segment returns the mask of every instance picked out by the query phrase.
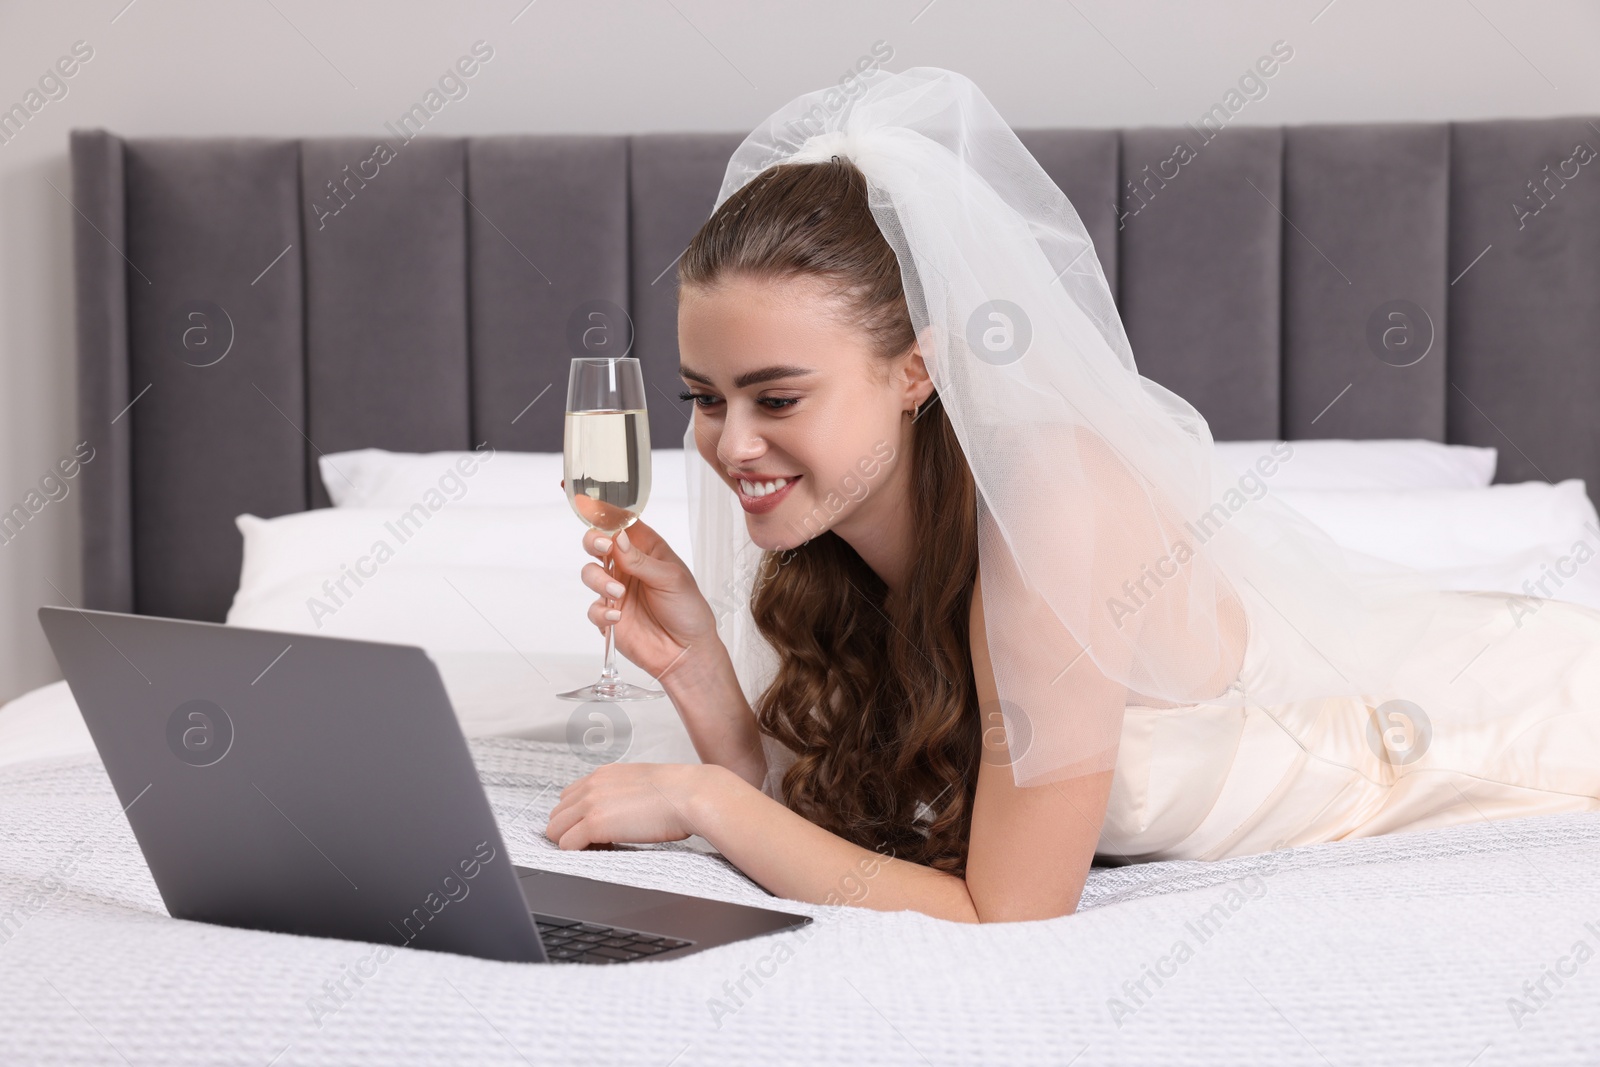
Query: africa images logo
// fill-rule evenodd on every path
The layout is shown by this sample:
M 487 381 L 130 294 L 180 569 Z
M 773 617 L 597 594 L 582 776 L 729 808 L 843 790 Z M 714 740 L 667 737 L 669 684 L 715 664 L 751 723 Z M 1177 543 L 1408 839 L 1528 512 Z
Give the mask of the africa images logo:
M 210 700 L 194 699 L 179 705 L 167 719 L 166 736 L 168 747 L 178 759 L 194 767 L 210 766 L 220 761 L 230 750 L 234 735 L 233 725 L 225 710 Z

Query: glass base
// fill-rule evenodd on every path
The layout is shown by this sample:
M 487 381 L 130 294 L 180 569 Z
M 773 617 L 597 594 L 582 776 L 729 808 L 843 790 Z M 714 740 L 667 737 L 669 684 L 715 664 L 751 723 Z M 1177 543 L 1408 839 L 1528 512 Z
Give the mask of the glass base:
M 650 700 L 665 696 L 664 691 L 635 685 L 621 681 L 613 682 L 600 681 L 582 688 L 556 694 L 559 699 L 575 701 L 601 701 L 620 702 Z

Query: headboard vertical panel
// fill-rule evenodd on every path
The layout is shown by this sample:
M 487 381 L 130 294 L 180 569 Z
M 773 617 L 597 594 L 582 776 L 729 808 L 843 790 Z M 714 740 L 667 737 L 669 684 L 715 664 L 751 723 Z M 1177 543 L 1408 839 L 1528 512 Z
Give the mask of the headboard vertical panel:
M 1069 200 L 1088 232 L 1114 299 L 1118 293 L 1118 189 L 1120 181 L 1120 136 L 1117 130 L 1030 129 L 1017 131 L 1018 138 Z
M 1280 434 L 1281 349 L 1280 320 L 1282 218 L 1277 206 L 1281 199 L 1282 131 L 1275 127 L 1232 127 L 1201 137 L 1191 129 L 1137 129 L 1123 132 L 1119 306 L 1140 372 L 1188 400 L 1207 419 L 1216 440 L 1279 438 Z
M 681 448 L 690 415 L 688 407 L 676 398 L 683 385 L 678 375 L 676 264 L 694 235 L 711 215 L 731 155 L 745 137 L 740 134 L 648 134 L 630 138 L 630 216 L 631 310 L 636 333 L 634 353 L 640 360 L 656 415 L 651 420 L 652 446 L 659 448 Z
M 350 448 L 467 449 L 484 440 L 513 449 L 557 449 L 569 321 L 591 300 L 626 308 L 655 409 L 652 444 L 679 448 L 690 412 L 677 401 L 676 265 L 689 239 L 709 215 L 739 133 L 396 139 L 380 151 L 373 140 L 121 140 L 104 130 L 72 133 L 80 432 L 97 450 L 80 477 L 85 604 L 181 617 L 221 619 L 239 578 L 238 513 L 272 516 L 326 503 L 316 455 Z M 1500 481 L 1578 477 L 1600 486 L 1600 422 L 1588 410 L 1600 394 L 1600 119 L 1576 116 L 1546 120 L 1282 127 L 1019 131 L 1019 136 L 1073 201 L 1097 246 L 1142 373 L 1189 399 L 1208 419 L 1216 438 L 1439 437 L 1449 441 L 1497 446 Z M 1367 323 L 1388 299 L 1410 300 L 1435 321 L 1435 349 L 1413 367 L 1385 364 L 1367 342 Z M 210 367 L 205 346 L 231 332 L 234 346 Z
M 1449 440 L 1498 447 L 1497 482 L 1584 477 L 1592 497 L 1600 486 L 1600 326 L 1600 123 L 1576 117 L 1544 120 L 1502 120 L 1454 124 L 1452 132 Z
M 125 148 L 131 406 L 124 418 L 131 421 L 135 606 L 140 613 L 215 620 L 223 619 L 238 581 L 242 545 L 233 521 L 242 511 L 269 516 L 305 508 L 304 443 L 295 425 L 304 425 L 300 263 L 284 250 L 298 241 L 298 145 L 292 141 L 238 140 L 140 140 Z
M 75 219 L 74 244 L 79 433 L 94 450 L 80 472 L 79 502 L 82 530 L 82 605 L 93 610 L 134 611 L 130 421 L 123 412 L 132 398 L 128 388 L 127 286 L 130 273 L 126 260 L 124 146 L 121 139 L 102 130 L 71 132 L 72 200 L 82 218 Z
M 1449 134 L 1446 124 L 1313 125 L 1286 130 L 1283 211 L 1290 224 L 1284 235 L 1285 340 L 1284 401 L 1285 438 L 1445 438 Z
M 628 343 L 627 302 L 627 142 L 625 136 L 546 136 L 476 138 L 468 141 L 469 221 L 473 444 L 528 451 L 561 451 L 568 362 L 576 354 L 624 354 Z
M 316 454 L 370 446 L 400 451 L 462 450 L 470 447 L 467 287 L 467 216 L 465 150 L 462 140 L 421 138 L 377 147 L 371 139 L 321 139 L 304 141 L 302 166 L 309 426 L 313 503 L 326 504 L 326 493 L 316 470 Z

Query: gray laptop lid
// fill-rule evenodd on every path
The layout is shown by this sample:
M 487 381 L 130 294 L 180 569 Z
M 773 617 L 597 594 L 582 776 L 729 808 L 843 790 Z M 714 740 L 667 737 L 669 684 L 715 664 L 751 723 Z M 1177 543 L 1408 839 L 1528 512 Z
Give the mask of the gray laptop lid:
M 437 669 L 420 648 L 247 629 L 218 624 L 46 607 L 38 615 L 169 912 L 175 918 L 464 953 L 496 960 L 538 962 L 545 959 L 529 910 Z

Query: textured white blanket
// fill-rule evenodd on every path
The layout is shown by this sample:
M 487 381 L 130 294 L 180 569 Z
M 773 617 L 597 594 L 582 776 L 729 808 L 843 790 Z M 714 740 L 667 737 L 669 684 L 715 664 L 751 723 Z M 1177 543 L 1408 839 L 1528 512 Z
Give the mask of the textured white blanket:
M 1047 922 L 966 927 L 913 914 L 784 904 L 817 917 L 810 928 L 675 960 L 604 968 L 522 965 L 181 922 L 168 918 L 98 759 L 74 756 L 0 767 L 0 1064 L 111 1064 L 646 1064 L 776 1063 L 1039 1064 L 1592 1064 L 1600 1061 L 1600 815 L 1549 816 L 1294 849 L 1214 863 L 1165 863 L 1094 871 L 1077 915 Z M 558 786 L 588 769 L 562 746 L 480 737 L 471 747 L 515 862 L 743 902 L 772 902 L 727 863 L 685 846 L 562 854 L 541 835 Z

